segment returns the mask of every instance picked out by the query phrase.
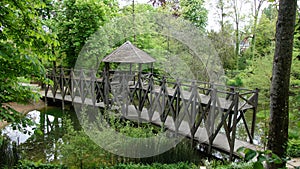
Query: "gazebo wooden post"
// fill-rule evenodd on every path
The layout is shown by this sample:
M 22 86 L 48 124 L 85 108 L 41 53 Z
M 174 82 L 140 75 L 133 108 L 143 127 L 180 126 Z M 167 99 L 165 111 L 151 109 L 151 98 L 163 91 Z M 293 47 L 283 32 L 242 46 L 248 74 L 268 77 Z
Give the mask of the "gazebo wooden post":
M 140 62 L 138 65 L 138 86 L 140 90 L 138 90 L 139 92 L 139 99 L 140 97 L 139 102 L 138 119 L 138 123 L 140 123 L 140 120 L 142 108 L 142 93 L 143 89 L 142 80 L 142 65 Z
M 105 57 L 102 61 L 105 62 L 105 66 L 103 78 L 104 88 L 104 102 L 105 104 L 109 104 L 109 100 L 111 89 L 109 75 L 109 63 L 120 63 L 129 64 L 130 68 L 129 72 L 135 74 L 134 70 L 135 70 L 133 66 L 136 66 L 133 64 L 138 64 L 138 75 L 136 80 L 136 76 L 134 76 L 134 89 L 130 88 L 130 90 L 126 90 L 123 92 L 127 92 L 128 95 L 129 93 L 130 101 L 134 98 L 134 94 L 138 96 L 142 101 L 142 95 L 144 94 L 142 83 L 142 64 L 146 64 L 155 62 L 155 58 L 154 60 L 150 55 L 134 46 L 131 42 L 127 41 L 126 42 L 110 54 Z M 139 109 L 142 110 L 143 102 L 138 103 L 140 104 Z M 139 110 L 137 110 L 139 113 L 139 118 L 141 114 Z M 130 93 L 131 91 L 132 89 L 134 93 Z M 151 64 L 151 67 L 153 67 L 153 64 Z M 118 97 L 116 96 L 111 96 L 114 97 Z
M 138 83 L 142 82 L 141 78 L 142 74 L 142 65 L 140 62 L 138 65 Z
M 153 64 L 154 66 L 153 61 L 151 64 L 150 62 L 151 70 L 150 68 L 151 72 L 151 75 L 153 75 L 153 70 L 154 72 L 153 68 L 154 70 L 153 66 L 154 68 Z
M 129 76 L 131 76 L 132 75 L 132 63 L 130 63 L 130 71 L 129 71 Z M 133 75 L 133 81 L 135 85 L 135 79 Z M 131 77 L 130 77 L 131 78 Z
M 104 73 L 104 80 L 103 78 L 104 82 L 104 102 L 107 106 L 109 103 L 109 95 L 110 85 L 109 78 L 110 74 L 109 72 L 110 68 L 109 66 L 109 62 L 105 62 Z

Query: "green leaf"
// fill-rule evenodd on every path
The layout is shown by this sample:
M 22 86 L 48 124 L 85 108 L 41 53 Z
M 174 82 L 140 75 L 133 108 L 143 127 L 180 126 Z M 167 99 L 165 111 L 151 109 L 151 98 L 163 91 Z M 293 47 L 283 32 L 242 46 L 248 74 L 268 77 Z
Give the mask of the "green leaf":
M 237 149 L 237 152 L 242 153 L 243 153 L 246 148 L 245 147 L 241 147 Z
M 264 169 L 263 164 L 260 162 L 255 162 L 253 165 L 253 169 Z
M 272 156 L 271 159 L 272 157 L 272 162 L 274 162 L 276 164 L 281 164 L 282 162 L 282 161 L 279 156 L 273 153 L 272 152 Z
M 260 154 L 259 154 L 257 158 L 258 163 L 259 162 L 263 162 L 267 160 L 267 159 L 264 155 Z
M 245 151 L 245 161 L 249 161 L 253 159 L 257 154 L 257 152 L 253 150 L 249 149 L 245 149 L 244 153 Z

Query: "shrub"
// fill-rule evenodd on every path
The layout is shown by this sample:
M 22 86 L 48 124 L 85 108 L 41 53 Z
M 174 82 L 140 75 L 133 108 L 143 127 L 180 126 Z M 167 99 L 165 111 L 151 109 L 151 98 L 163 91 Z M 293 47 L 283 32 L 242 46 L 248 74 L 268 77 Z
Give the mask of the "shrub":
M 300 140 L 292 139 L 290 139 L 288 145 L 288 147 L 287 152 L 288 156 L 293 157 L 300 157 Z
M 34 162 L 26 160 L 22 160 L 24 161 L 19 161 L 19 164 L 14 168 L 21 169 L 67 169 L 67 167 L 63 165 L 59 164 L 43 164 L 39 162 Z

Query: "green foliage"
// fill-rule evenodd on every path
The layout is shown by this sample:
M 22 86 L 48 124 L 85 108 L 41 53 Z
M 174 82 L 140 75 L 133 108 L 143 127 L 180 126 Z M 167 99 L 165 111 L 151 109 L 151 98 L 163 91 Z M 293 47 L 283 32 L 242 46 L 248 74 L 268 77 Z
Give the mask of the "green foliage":
M 253 169 L 253 163 L 241 162 L 235 162 L 227 164 L 225 163 L 224 165 L 222 162 L 214 160 L 210 161 L 205 161 L 205 165 L 207 169 Z
M 1 10 L 1 15 L 0 19 L 1 23 L 0 28 L 1 33 L 0 36 L 0 108 L 0 121 L 17 122 L 20 126 L 24 122 L 28 122 L 28 120 L 24 120 L 22 115 L 7 106 L 4 106 L 3 103 L 12 102 L 17 102 L 26 103 L 38 97 L 37 94 L 33 92 L 29 87 L 22 86 L 18 78 L 18 77 L 22 77 L 30 79 L 34 77 L 40 80 L 45 80 L 45 70 L 40 60 L 47 60 L 52 57 L 46 52 L 52 45 L 56 46 L 55 36 L 48 33 L 43 29 L 43 25 L 39 15 L 38 10 L 42 10 L 45 6 L 44 2 L 31 0 L 17 1 L 4 0 L 0 2 Z
M 131 163 L 127 164 L 123 164 L 121 163 L 114 166 L 109 167 L 105 166 L 102 166 L 98 168 L 111 169 L 145 169 L 171 169 L 169 168 L 176 169 L 195 169 L 200 168 L 194 164 L 179 162 L 180 163 L 171 164 L 167 164 L 155 163 L 146 165 L 144 164 L 133 164 Z
M 204 32 L 207 24 L 207 22 L 208 16 L 207 18 L 208 13 L 207 9 L 205 7 L 204 0 L 184 0 L 176 1 L 172 0 L 168 1 L 164 0 L 151 0 L 148 2 L 150 2 L 155 6 L 159 6 L 163 7 L 157 9 L 161 12 L 166 12 L 171 14 L 175 17 L 182 17 L 190 22 L 202 31 Z
M 66 120 L 66 132 L 64 136 L 63 137 L 63 143 L 60 144 L 61 155 L 62 155 L 61 159 L 63 163 L 69 167 L 73 167 L 80 168 L 85 167 L 85 168 L 94 166 L 96 164 L 112 165 L 109 163 L 110 159 L 113 156 L 106 152 L 93 142 L 84 132 L 85 131 L 80 131 L 74 130 L 70 120 Z
M 193 149 L 189 140 L 180 142 L 176 147 L 162 154 L 153 157 L 137 159 L 117 156 L 107 151 L 107 148 L 111 150 L 110 146 L 113 146 L 114 149 L 119 148 L 120 153 L 122 148 L 129 148 L 128 151 L 134 151 L 130 153 L 137 153 L 135 149 L 131 149 L 134 144 L 129 140 L 125 141 L 119 135 L 123 134 L 132 138 L 143 138 L 156 136 L 161 133 L 161 128 L 148 124 L 139 123 L 139 124 L 120 119 L 118 116 L 109 116 L 104 119 L 108 119 L 107 124 L 104 122 L 100 124 L 97 123 L 97 127 L 101 126 L 101 132 L 94 128 L 93 122 L 81 122 L 82 126 L 88 125 L 89 129 L 88 131 L 76 130 L 75 131 L 69 120 L 65 125 L 67 128 L 61 144 L 60 142 L 60 150 L 61 154 L 60 158 L 64 164 L 71 168 L 74 167 L 95 168 L 99 166 L 104 166 L 108 167 L 113 166 L 121 162 L 124 163 L 132 162 L 139 163 L 152 163 L 158 161 L 162 163 L 175 163 L 179 161 L 199 162 L 199 154 L 195 151 L 191 151 Z M 166 139 L 160 136 L 158 146 L 164 146 L 165 143 L 170 142 L 170 138 Z M 107 144 L 105 143 L 105 150 L 100 145 L 94 143 L 95 139 L 100 140 L 104 142 L 108 140 Z M 110 129 L 120 134 L 115 135 L 108 131 Z M 159 147 L 149 145 L 151 149 Z M 102 125 L 110 127 L 103 127 Z M 172 159 L 168 157 L 173 156 Z M 95 120 L 99 122 L 99 119 Z
M 230 86 L 240 87 L 244 84 L 243 83 L 242 79 L 238 76 L 237 76 L 233 79 L 228 79 L 226 82 L 227 85 Z
M 292 65 L 291 71 L 290 88 L 290 92 L 292 97 L 290 97 L 290 112 L 292 112 L 295 116 L 296 117 L 292 120 L 299 123 L 300 117 L 300 73 L 300 68 L 299 70 L 300 64 L 300 19 L 298 19 L 298 23 L 297 21 L 294 37 L 294 47 Z
M 144 13 L 153 12 L 157 10 L 152 6 L 153 5 L 148 4 L 135 4 L 134 8 L 134 12 L 135 14 L 140 13 Z M 121 15 L 132 15 L 133 10 L 132 9 L 132 5 L 129 5 L 124 7 L 120 10 L 122 11 Z
M 178 162 L 180 163 L 168 164 L 155 163 L 149 164 L 143 164 L 137 163 L 139 164 L 129 163 L 119 163 L 115 165 L 111 166 L 104 165 L 100 165 L 92 167 L 83 167 L 86 168 L 92 168 L 97 169 L 95 168 L 108 169 L 171 169 L 169 168 L 176 169 L 195 169 L 200 168 L 196 165 L 191 163 Z M 68 167 L 63 165 L 53 164 L 43 164 L 38 162 L 26 161 L 20 161 L 20 164 L 14 168 L 23 169 L 67 169 Z
M 179 3 L 180 1 L 181 12 L 180 12 L 182 17 L 185 19 L 189 20 L 190 22 L 201 30 L 204 31 L 207 24 L 207 16 L 208 12 L 204 5 L 204 0 L 180 0 Z
M 45 164 L 38 162 L 34 162 L 26 160 L 19 161 L 19 164 L 15 167 L 13 168 L 20 169 L 67 169 L 67 167 L 63 165 L 57 164 Z
M 125 161 L 129 160 L 125 157 L 119 157 L 103 149 L 92 140 L 90 138 L 82 129 L 78 131 L 74 129 L 70 121 L 67 119 L 66 124 L 67 129 L 66 133 L 63 137 L 63 143 L 60 144 L 62 159 L 63 163 L 70 167 L 76 167 L 93 168 L 100 165 L 107 166 L 111 166 L 121 161 Z M 142 125 L 138 127 L 133 123 L 128 121 L 123 122 L 117 117 L 110 116 L 109 119 L 109 124 L 114 130 L 129 136 L 137 138 L 145 137 L 154 136 L 154 132 L 153 134 L 154 127 L 149 125 Z M 112 137 L 109 132 L 107 133 L 104 131 L 100 133 L 96 133 L 98 134 L 97 138 L 102 139 L 109 139 Z M 124 142 L 120 141 L 120 145 L 127 146 Z M 96 129 L 90 129 L 93 130 L 98 130 Z M 83 122 L 84 124 L 87 122 Z
M 251 60 L 251 64 L 244 70 L 238 75 L 242 80 L 243 78 L 244 87 L 251 89 L 259 88 L 259 104 L 260 106 L 265 105 L 269 105 L 270 90 L 269 92 L 270 87 L 272 71 L 272 62 L 273 54 L 272 56 L 271 54 L 267 56 L 254 59 Z
M 289 141 L 287 151 L 287 155 L 290 157 L 300 157 L 300 140 L 298 139 L 289 139 Z
M 271 150 L 259 151 L 260 150 L 254 151 L 254 150 L 243 147 L 240 148 L 236 151 L 244 154 L 243 160 L 246 162 L 253 161 L 253 168 L 256 169 L 262 169 L 264 168 L 263 165 L 264 162 L 271 163 L 279 164 L 283 163 L 284 160 L 286 160 L 286 159 L 282 159 L 278 156 L 270 151 Z
M 255 55 L 259 57 L 265 57 L 270 55 L 273 53 L 275 46 L 275 31 L 276 19 L 271 20 L 264 14 L 263 13 L 260 19 L 257 28 L 256 38 L 255 47 Z
M 60 58 L 57 60 L 64 63 L 57 63 L 70 68 L 75 66 L 76 60 L 82 48 L 89 37 L 98 30 L 100 26 L 109 21 L 112 17 L 116 16 L 118 9 L 117 1 L 113 0 L 100 0 L 87 0 L 85 1 L 67 0 L 56 2 L 54 7 L 56 14 L 51 23 L 51 28 L 58 36 L 61 46 L 55 49 L 59 52 L 57 54 Z
M 5 121 L 9 123 L 12 123 L 12 127 L 15 131 L 16 129 L 21 130 L 23 127 L 24 129 L 26 125 L 33 125 L 33 121 L 32 123 L 31 119 L 25 117 L 22 113 L 18 112 L 12 108 L 11 108 L 8 106 L 3 106 L 0 104 L 1 105 L 0 110 L 0 121 Z M 26 134 L 29 131 L 25 130 L 22 130 L 22 132 Z M 1 141 L 0 144 L 1 146 Z
M 231 44 L 232 40 L 232 35 L 233 29 L 230 24 L 226 24 L 224 25 L 225 29 L 224 31 L 216 32 L 212 31 L 208 33 L 208 37 L 211 41 L 221 60 L 223 65 L 223 68 L 227 70 L 232 70 L 235 68 L 236 64 L 236 59 L 234 56 L 234 46 Z

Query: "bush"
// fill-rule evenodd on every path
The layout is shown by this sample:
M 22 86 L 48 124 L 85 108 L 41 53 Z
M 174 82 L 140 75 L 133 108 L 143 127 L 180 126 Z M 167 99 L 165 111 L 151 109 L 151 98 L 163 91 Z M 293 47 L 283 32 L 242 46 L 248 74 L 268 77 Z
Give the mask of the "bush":
M 288 145 L 288 147 L 287 152 L 288 156 L 293 157 L 300 157 L 300 140 L 292 139 L 290 139 Z
M 172 168 L 173 169 L 195 169 L 200 167 L 195 165 L 196 164 L 186 163 L 181 162 L 179 163 L 171 164 L 167 164 L 155 163 L 147 165 L 141 164 L 131 164 L 133 163 L 125 164 L 121 163 L 114 166 L 109 167 L 105 166 L 101 166 L 98 168 L 113 169 L 168 169 Z
M 23 161 L 19 161 L 19 164 L 15 167 L 13 168 L 22 169 L 67 169 L 67 167 L 63 165 L 57 164 L 43 164 L 39 162 L 34 162 L 25 160 Z

